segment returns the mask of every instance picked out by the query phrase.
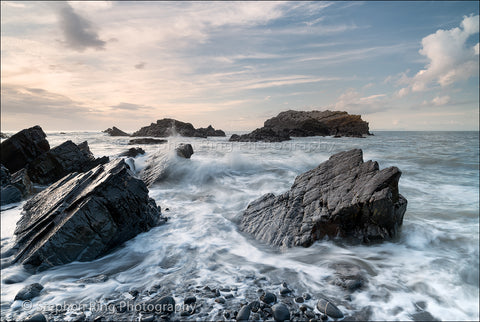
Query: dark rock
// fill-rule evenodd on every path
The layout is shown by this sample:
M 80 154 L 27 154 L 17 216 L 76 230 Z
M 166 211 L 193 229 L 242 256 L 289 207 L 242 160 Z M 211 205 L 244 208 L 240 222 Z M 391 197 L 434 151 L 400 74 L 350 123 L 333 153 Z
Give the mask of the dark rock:
M 306 317 L 310 319 L 314 319 L 315 317 L 315 313 L 312 311 L 305 311 L 304 313 Z
M 22 194 L 20 190 L 14 186 L 13 185 L 10 185 L 6 186 L 2 186 L 0 192 L 0 198 L 1 202 L 0 203 L 2 206 L 8 204 L 18 202 L 22 200 Z
M 0 203 L 2 206 L 8 204 L 18 202 L 27 197 L 31 192 L 31 183 L 25 169 L 22 169 L 18 171 L 11 176 L 9 170 L 0 163 Z
M 142 322 L 151 322 L 155 321 L 155 316 L 152 314 L 148 315 L 142 315 L 141 319 L 139 320 Z
M 307 293 L 303 293 L 302 295 L 305 300 L 310 300 L 311 299 L 311 295 Z
M 233 134 L 228 141 L 233 142 L 256 142 L 260 141 L 267 142 L 280 142 L 285 141 L 290 139 L 289 135 L 282 132 L 277 132 L 272 129 L 263 127 L 264 128 L 258 128 L 252 132 L 248 134 L 241 135 Z
M 35 283 L 26 286 L 19 291 L 16 295 L 14 300 L 16 301 L 18 300 L 23 301 L 30 300 L 40 295 L 40 293 L 43 289 L 44 288 L 41 284 L 37 283 Z
M 407 204 L 406 200 L 398 191 L 398 183 L 401 173 L 395 166 L 380 170 L 377 162 L 369 161 L 363 162 L 362 150 L 355 149 L 330 156 L 329 160 L 322 163 L 316 168 L 298 176 L 290 190 L 278 196 L 267 194 L 251 203 L 244 212 L 240 224 L 240 229 L 251 234 L 257 239 L 272 245 L 286 247 L 301 246 L 308 247 L 315 241 L 327 236 L 336 237 L 351 237 L 364 241 L 389 239 L 397 235 L 397 230 L 402 224 Z
M 421 312 L 416 312 L 410 315 L 414 322 L 415 321 L 422 321 L 420 322 L 429 321 L 439 321 L 441 320 L 437 319 L 428 312 L 426 311 L 419 311 Z
M 279 303 L 272 306 L 273 316 L 276 322 L 282 322 L 286 320 L 290 320 L 290 314 L 289 310 L 286 305 L 282 303 Z
M 47 322 L 47 320 L 45 316 L 42 313 L 38 312 L 33 315 L 28 317 L 24 320 L 22 321 L 27 322 Z
M 178 156 L 182 157 L 183 158 L 189 159 L 194 152 L 191 144 L 182 144 L 184 143 L 178 145 L 178 146 L 175 150 Z
M 147 165 L 145 167 L 139 174 L 142 179 L 149 187 L 156 183 L 158 183 L 168 178 L 171 173 L 174 172 L 176 166 L 182 162 L 191 162 L 185 159 L 189 158 L 193 153 L 193 147 L 189 144 L 180 144 L 175 150 L 175 154 L 167 153 L 169 154 L 160 153 L 154 154 L 150 156 L 146 162 Z
M 101 132 L 103 132 L 109 134 L 111 136 L 130 136 L 129 134 L 119 129 L 114 126 L 111 128 L 109 128 Z
M 107 275 L 102 274 L 96 276 L 84 278 L 76 281 L 77 283 L 88 284 L 100 283 L 105 282 L 109 279 Z
M 240 310 L 236 316 L 236 321 L 248 321 L 250 316 L 251 311 L 249 305 L 244 305 Z
M 139 155 L 142 154 L 142 155 L 146 153 L 145 152 L 142 148 L 138 147 L 134 148 L 131 148 L 128 150 L 119 154 L 119 156 L 131 157 L 134 158 Z
M 193 304 L 196 303 L 196 297 L 194 296 L 188 296 L 190 297 L 186 297 L 184 300 L 184 304 L 187 305 Z
M 40 126 L 34 126 L 34 127 L 20 131 L 4 141 L 0 143 L 1 157 L 1 163 L 12 173 L 13 173 L 21 169 L 40 155 L 50 149 L 49 143 L 46 139 L 46 135 L 43 131 Z
M 280 293 L 283 297 L 284 296 L 288 294 L 292 293 L 292 290 L 288 289 L 287 287 L 283 287 L 280 291 Z
M 296 297 L 295 300 L 296 303 L 303 303 L 305 299 L 302 297 Z
M 129 140 L 129 145 L 142 144 L 163 144 L 169 142 L 166 140 L 160 139 L 144 138 L 141 138 L 137 139 L 133 139 Z
M 224 131 L 220 130 L 216 130 L 210 125 L 206 128 L 200 128 L 196 129 L 200 136 L 208 137 L 211 136 L 215 136 L 224 137 L 226 136 Z
M 219 136 L 225 136 L 225 133 L 221 130 L 215 130 L 211 125 L 207 128 L 203 128 L 195 129 L 191 123 L 187 123 L 172 119 L 168 118 L 163 119 L 159 120 L 155 123 L 151 123 L 151 125 L 144 127 L 132 134 L 132 136 L 162 137 L 166 137 L 171 136 L 178 135 L 186 137 L 196 137 Z
M 260 308 L 260 302 L 258 301 L 252 301 L 249 305 L 252 312 L 257 312 Z
M 217 298 L 216 297 L 215 302 L 216 302 L 220 304 L 225 304 L 226 301 L 225 298 L 221 297 Z
M 338 111 L 296 111 L 290 110 L 281 113 L 274 117 L 265 121 L 264 127 L 269 128 L 277 132 L 284 133 L 293 136 L 305 137 L 306 136 L 324 136 L 329 135 L 340 136 L 361 137 L 365 135 L 369 135 L 369 129 L 368 122 L 363 121 L 360 115 L 350 115 L 346 112 Z
M 102 256 L 115 247 L 154 226 L 165 222 L 154 200 L 148 197 L 148 190 L 142 181 L 133 177 L 122 159 L 118 159 L 107 164 L 98 166 L 88 172 L 79 174 L 74 173 L 66 176 L 35 196 L 26 203 L 21 217 L 15 231 L 17 252 L 14 262 L 19 262 L 36 267 L 40 270 L 74 261 L 90 261 Z
M 29 196 L 32 192 L 32 184 L 30 178 L 27 173 L 27 169 L 21 169 L 13 174 L 11 178 L 11 184 L 17 188 L 18 189 L 19 189 L 22 194 L 23 198 L 25 198 Z
M 159 311 L 167 314 L 172 314 L 175 310 L 175 301 L 173 297 L 169 296 L 164 296 L 157 300 L 155 300 L 151 302 L 150 303 L 154 304 L 156 312 L 158 312 L 158 308 L 161 310 Z
M 2 164 L 0 164 L 0 185 L 3 186 L 9 185 L 11 182 L 11 175 L 9 170 Z
M 277 299 L 275 295 L 275 294 L 267 292 L 268 293 L 263 294 L 260 298 L 260 300 L 267 304 L 269 304 L 276 303 Z
M 70 173 L 75 172 L 85 172 L 100 164 L 104 164 L 109 161 L 108 157 L 105 157 L 97 159 L 91 153 L 86 142 L 82 143 L 82 149 L 76 144 L 69 140 L 54 148 L 44 153 L 28 164 L 27 171 L 29 177 L 31 181 L 41 184 L 49 184 L 56 181 Z
M 6 134 L 2 132 L 0 132 L 0 138 L 2 139 L 6 139 L 10 137 Z
M 317 303 L 317 308 L 320 312 L 325 314 L 333 318 L 343 318 L 344 316 L 342 312 L 332 303 L 329 301 L 325 299 L 320 299 Z

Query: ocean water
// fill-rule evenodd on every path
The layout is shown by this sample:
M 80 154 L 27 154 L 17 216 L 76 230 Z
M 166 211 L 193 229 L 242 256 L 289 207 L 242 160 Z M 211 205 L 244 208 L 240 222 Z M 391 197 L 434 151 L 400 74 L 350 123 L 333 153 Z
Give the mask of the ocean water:
M 21 319 L 27 314 L 19 301 L 14 301 L 15 294 L 26 285 L 37 282 L 45 286 L 45 291 L 32 302 L 33 308 L 64 303 L 108 302 L 135 289 L 149 289 L 159 285 L 169 290 L 177 302 L 182 302 L 187 285 L 225 285 L 238 287 L 238 299 L 258 290 L 263 277 L 265 288 L 285 282 L 298 293 L 307 292 L 317 298 L 321 295 L 330 298 L 347 315 L 364 310 L 371 312 L 370 320 L 413 320 L 420 306 L 438 320 L 479 320 L 479 132 L 375 132 L 375 136 L 362 139 L 322 137 L 298 138 L 282 143 L 230 143 L 227 138 L 192 138 L 172 137 L 165 146 L 142 146 L 148 153 L 135 159 L 137 169 L 144 167 L 149 154 L 156 153 L 170 153 L 178 143 L 192 143 L 195 152 L 191 159 L 179 162 L 165 182 L 150 189 L 150 194 L 170 219 L 167 224 L 139 235 L 112 253 L 92 262 L 76 262 L 31 275 L 17 265 L 2 268 L 1 295 L 2 319 Z M 297 175 L 315 167 L 334 153 L 354 148 L 363 148 L 364 160 L 376 160 L 381 167 L 396 166 L 403 172 L 398 187 L 409 203 L 399 237 L 394 240 L 371 245 L 352 245 L 333 239 L 319 241 L 309 248 L 273 249 L 238 231 L 236 223 L 242 211 L 251 201 L 268 192 L 278 194 L 288 190 Z M 106 136 L 102 133 L 74 132 L 64 133 L 47 133 L 51 147 L 70 139 L 76 143 L 87 140 L 96 157 L 107 155 L 113 158 L 128 148 L 128 138 Z M 343 266 L 359 268 L 367 281 L 364 287 L 350 295 L 350 301 L 343 300 L 348 293 L 331 281 L 336 269 Z M 1 217 L 2 253 L 11 246 L 16 221 L 20 218 L 22 203 L 3 206 Z M 106 282 L 80 285 L 77 280 L 105 273 L 109 278 Z M 213 320 L 222 306 L 215 303 L 207 318 Z M 5 278 L 16 278 L 19 283 L 5 284 Z

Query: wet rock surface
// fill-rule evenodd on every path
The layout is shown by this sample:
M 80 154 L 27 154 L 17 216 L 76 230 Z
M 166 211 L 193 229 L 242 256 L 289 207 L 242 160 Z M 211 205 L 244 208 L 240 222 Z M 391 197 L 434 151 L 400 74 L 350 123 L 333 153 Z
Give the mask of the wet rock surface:
M 264 128 L 259 128 L 248 134 L 240 135 L 234 134 L 230 137 L 229 141 L 234 142 L 255 142 L 259 141 L 268 142 L 280 142 L 285 141 L 290 139 L 289 135 L 282 132 L 278 132 L 271 129 L 263 127 Z
M 135 158 L 136 156 L 145 154 L 145 152 L 142 148 L 138 147 L 134 147 L 136 148 L 131 148 L 126 151 L 119 154 L 119 156 L 122 156 Z
M 123 160 L 119 159 L 104 165 L 100 165 L 85 173 L 73 173 L 64 177 L 32 198 L 25 204 L 23 212 L 15 230 L 15 261 L 40 270 L 74 261 L 89 261 L 102 256 L 115 247 L 158 224 L 165 222 L 154 200 L 148 197 L 148 190 L 143 182 L 132 175 Z
M 132 136 L 160 137 L 166 137 L 171 136 L 178 135 L 186 137 L 198 137 L 219 136 L 225 136 L 225 133 L 221 130 L 215 130 L 211 125 L 206 128 L 195 129 L 191 123 L 182 122 L 177 120 L 168 118 L 163 119 L 159 120 L 155 123 L 151 123 L 149 126 L 143 127 L 139 130 L 133 133 Z
M 168 142 L 167 140 L 160 139 L 144 138 L 141 138 L 137 139 L 131 139 L 128 143 L 129 145 L 142 144 L 164 144 Z
M 352 238 L 365 242 L 388 239 L 396 236 L 406 210 L 407 200 L 398 192 L 398 183 L 401 173 L 397 167 L 391 167 L 380 170 L 377 162 L 371 161 L 364 162 L 362 150 L 355 149 L 335 154 L 316 168 L 298 176 L 289 191 L 277 196 L 270 193 L 250 203 L 241 218 L 240 229 L 252 235 L 258 240 L 277 247 L 309 246 L 315 241 L 327 236 Z
M 109 134 L 111 136 L 129 136 L 131 135 L 121 130 L 114 126 L 111 128 L 109 128 L 101 132 L 103 132 Z
M 16 295 L 14 300 L 22 300 L 20 301 L 30 300 L 40 295 L 40 293 L 43 289 L 44 288 L 41 284 L 37 283 L 32 284 L 28 285 L 20 290 Z
M 13 135 L 9 138 L 2 142 L 0 147 L 1 153 L 1 163 L 12 173 L 13 173 L 23 168 L 37 157 L 50 149 L 49 143 L 46 139 L 46 135 L 43 131 L 40 126 L 34 126 L 34 127 L 23 130 Z

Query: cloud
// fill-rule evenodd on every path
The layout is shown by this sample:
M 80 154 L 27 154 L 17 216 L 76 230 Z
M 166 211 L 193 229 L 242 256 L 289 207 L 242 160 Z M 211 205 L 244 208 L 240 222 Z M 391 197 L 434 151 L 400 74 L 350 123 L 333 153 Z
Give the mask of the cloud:
M 153 107 L 146 106 L 144 105 L 129 103 L 122 102 L 118 104 L 110 107 L 114 110 L 119 110 L 117 109 L 123 110 L 127 110 L 129 111 L 136 110 L 153 109 Z
M 135 65 L 134 64 L 135 69 L 144 69 L 144 68 L 146 64 L 145 62 L 141 62 L 139 63 Z
M 88 48 L 92 48 L 98 50 L 103 50 L 105 46 L 106 42 L 100 39 L 91 22 L 74 11 L 74 9 L 68 3 L 60 9 L 59 14 L 60 26 L 65 38 L 64 43 L 66 46 L 77 51 L 82 52 Z
M 335 110 L 346 111 L 351 113 L 368 114 L 383 111 L 389 108 L 389 100 L 387 94 L 377 94 L 366 96 L 362 94 L 351 88 L 350 88 L 338 97 L 337 102 L 334 104 L 329 106 L 328 108 L 332 108 Z
M 437 96 L 432 100 L 432 104 L 434 104 L 436 106 L 440 106 L 448 104 L 450 101 L 450 96 Z
M 472 36 L 479 33 L 479 16 L 465 16 L 459 27 L 448 30 L 439 30 L 435 33 L 427 36 L 422 39 L 422 47 L 419 51 L 420 54 L 426 57 L 429 61 L 428 65 L 409 80 L 409 86 L 397 92 L 400 96 L 405 95 L 409 92 L 416 92 L 428 90 L 433 85 L 439 85 L 443 88 L 453 84 L 456 82 L 467 79 L 478 74 L 479 63 L 478 62 L 478 43 L 474 46 L 467 45 L 467 40 Z

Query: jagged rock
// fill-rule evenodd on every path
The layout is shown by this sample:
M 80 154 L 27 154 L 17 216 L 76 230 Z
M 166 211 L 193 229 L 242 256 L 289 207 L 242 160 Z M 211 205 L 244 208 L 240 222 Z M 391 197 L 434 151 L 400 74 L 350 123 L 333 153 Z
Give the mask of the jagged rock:
M 150 156 L 146 163 L 148 165 L 140 172 L 140 176 L 147 185 L 149 187 L 156 183 L 160 182 L 167 178 L 175 166 L 182 162 L 186 162 L 190 157 L 193 153 L 193 147 L 189 144 L 181 144 L 175 149 L 175 153 L 170 153 L 166 154 L 158 153 Z
M 282 247 L 302 246 L 308 247 L 315 241 L 327 236 L 353 237 L 364 241 L 388 239 L 395 236 L 402 223 L 408 201 L 398 192 L 398 183 L 401 173 L 397 167 L 391 167 L 380 170 L 377 162 L 370 161 L 364 162 L 362 150 L 355 149 L 335 154 L 316 168 L 298 176 L 289 191 L 277 196 L 270 193 L 252 202 L 243 213 L 240 224 L 240 229 L 251 234 L 257 239 L 272 245 Z
M 141 144 L 163 144 L 169 142 L 166 140 L 161 139 L 145 138 L 141 138 L 137 139 L 131 139 L 128 144 L 130 145 Z
M 9 170 L 2 164 L 0 164 L 0 184 L 1 186 L 5 186 L 11 183 L 11 176 Z
M 13 178 L 7 168 L 0 164 L 0 183 L 1 187 L 0 192 L 0 205 L 4 205 L 21 201 L 23 197 L 27 196 L 27 189 L 29 194 L 30 187 L 28 179 L 23 185 L 21 174 L 22 170 L 18 171 Z
M 328 135 L 361 137 L 369 134 L 369 129 L 368 122 L 363 121 L 360 115 L 351 115 L 346 112 L 338 111 L 299 111 L 289 110 L 278 114 L 277 116 L 267 120 L 264 123 L 264 127 L 293 136 L 298 136 L 302 137 L 309 136 L 326 136 Z
M 142 148 L 138 147 L 134 148 L 131 148 L 128 150 L 119 154 L 119 156 L 131 157 L 133 158 L 141 154 L 145 154 L 145 152 Z
M 90 261 L 104 255 L 109 251 L 140 233 L 148 230 L 154 226 L 166 222 L 154 200 L 148 197 L 148 190 L 142 181 L 134 177 L 122 159 L 117 159 L 104 165 L 100 165 L 85 173 L 71 173 L 36 195 L 25 204 L 21 217 L 14 232 L 16 236 L 14 261 L 42 270 L 74 261 Z
M 23 168 L 37 157 L 50 149 L 49 143 L 46 139 L 46 135 L 38 125 L 31 128 L 25 129 L 13 135 L 1 143 L 0 147 L 1 153 L 1 163 L 12 173 L 13 173 Z
M 269 128 L 261 127 L 263 128 L 259 128 L 248 134 L 240 135 L 234 134 L 230 137 L 229 141 L 234 142 L 255 142 L 259 141 L 270 142 L 280 142 L 290 140 L 290 137 L 286 134 L 282 132 L 277 132 Z
M 130 136 L 129 134 L 121 130 L 114 126 L 111 128 L 109 128 L 101 132 L 109 134 L 111 136 Z
M 22 194 L 20 190 L 14 186 L 13 185 L 10 185 L 6 186 L 2 186 L 0 192 L 0 201 L 1 199 L 0 205 L 4 205 L 13 203 L 18 202 L 22 200 Z
M 108 162 L 110 158 L 106 157 L 96 159 L 90 151 L 86 142 L 84 142 L 78 146 L 70 140 L 44 153 L 27 165 L 27 172 L 31 181 L 41 184 L 48 184 L 56 181 L 66 175 L 73 172 L 84 172 L 100 164 L 104 164 Z
M 29 196 L 32 192 L 32 184 L 26 169 L 21 169 L 13 174 L 11 177 L 11 181 L 12 185 L 16 187 L 22 194 L 23 198 L 25 198 Z
M 171 136 L 178 135 L 186 137 L 196 137 L 219 136 L 225 136 L 225 133 L 221 130 L 215 130 L 211 125 L 207 128 L 203 128 L 195 129 L 191 123 L 187 123 L 183 122 L 173 119 L 167 118 L 159 120 L 155 123 L 151 123 L 149 126 L 143 127 L 139 130 L 133 133 L 132 136 L 160 137 L 166 137 Z
M 203 137 L 214 136 L 225 137 L 226 135 L 224 131 L 222 130 L 216 130 L 210 125 L 206 128 L 199 128 L 195 130 Z

